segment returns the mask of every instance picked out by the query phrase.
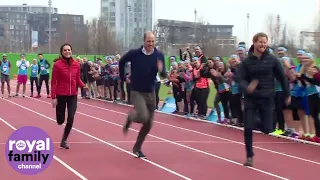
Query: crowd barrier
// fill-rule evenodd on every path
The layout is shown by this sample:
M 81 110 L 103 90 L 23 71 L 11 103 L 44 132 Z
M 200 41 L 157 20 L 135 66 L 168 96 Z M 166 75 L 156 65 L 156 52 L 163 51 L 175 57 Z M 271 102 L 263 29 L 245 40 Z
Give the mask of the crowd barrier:
M 173 113 L 176 109 L 176 103 L 174 97 L 167 97 L 164 101 L 162 107 L 160 109 L 161 112 L 168 113 Z M 207 116 L 207 120 L 212 122 L 216 122 L 218 121 L 218 117 L 217 112 L 215 109 L 211 109 Z M 219 103 L 219 104 L 221 111 L 221 118 L 223 119 L 224 117 L 223 108 L 221 103 Z
M 176 110 L 176 106 L 175 99 L 172 97 L 167 97 L 164 101 L 161 108 L 160 109 L 161 112 L 168 113 L 172 113 Z

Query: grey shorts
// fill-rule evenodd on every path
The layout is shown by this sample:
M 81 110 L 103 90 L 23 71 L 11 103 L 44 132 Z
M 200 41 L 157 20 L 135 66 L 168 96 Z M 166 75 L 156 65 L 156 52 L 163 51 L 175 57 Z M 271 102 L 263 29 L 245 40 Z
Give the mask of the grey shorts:
M 10 76 L 9 75 L 1 74 L 1 83 L 7 82 L 8 84 L 10 80 Z

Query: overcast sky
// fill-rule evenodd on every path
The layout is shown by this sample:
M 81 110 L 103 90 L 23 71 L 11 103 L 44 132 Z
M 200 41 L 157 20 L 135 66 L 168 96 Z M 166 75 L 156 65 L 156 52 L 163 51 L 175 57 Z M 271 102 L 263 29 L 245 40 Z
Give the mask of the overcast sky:
M 255 32 L 266 31 L 266 21 L 268 14 L 280 15 L 281 23 L 285 24 L 298 35 L 300 31 L 305 30 L 313 31 L 315 25 L 316 19 L 319 13 L 319 0 L 265 0 L 182 0 L 155 0 L 155 13 L 156 19 L 169 19 L 189 21 L 194 21 L 194 9 L 196 8 L 198 13 L 198 17 L 212 24 L 234 25 L 233 35 L 238 37 L 238 41 L 246 40 L 246 27 L 247 21 L 246 14 L 250 13 L 249 33 L 251 37 Z M 59 13 L 79 14 L 83 14 L 87 20 L 99 15 L 100 0 L 80 1 L 82 0 L 52 0 L 53 6 L 58 8 Z M 14 0 L 6 1 L 2 0 L 1 5 L 19 5 L 26 3 L 29 5 L 48 5 L 48 0 Z

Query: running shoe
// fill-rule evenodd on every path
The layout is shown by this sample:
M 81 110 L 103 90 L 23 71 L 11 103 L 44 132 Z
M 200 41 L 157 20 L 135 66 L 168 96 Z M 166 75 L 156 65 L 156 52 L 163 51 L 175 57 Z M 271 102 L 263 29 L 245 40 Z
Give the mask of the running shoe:
M 316 136 L 314 136 L 311 138 L 310 139 L 311 142 L 320 143 L 320 138 Z
M 135 154 L 136 158 L 145 159 L 146 159 L 146 156 L 141 152 L 143 151 L 135 151 L 137 152 L 132 152 Z
M 189 113 L 184 116 L 186 117 L 192 117 L 192 114 Z
M 222 118 L 218 118 L 218 121 L 217 122 L 221 124 L 223 124 L 223 120 L 220 119 Z
M 298 134 L 294 132 L 294 130 L 289 128 L 284 131 L 285 132 L 281 134 L 279 134 L 283 136 L 295 138 L 298 137 Z
M 60 144 L 60 149 L 69 149 L 69 147 L 66 141 L 62 141 Z
M 298 139 L 309 141 L 312 139 L 310 135 L 311 134 L 304 134 Z
M 272 134 L 276 135 L 280 135 L 284 133 L 285 132 L 279 129 L 276 129 Z
M 243 165 L 246 166 L 252 167 L 253 165 L 253 158 L 252 157 L 248 157 L 246 161 Z

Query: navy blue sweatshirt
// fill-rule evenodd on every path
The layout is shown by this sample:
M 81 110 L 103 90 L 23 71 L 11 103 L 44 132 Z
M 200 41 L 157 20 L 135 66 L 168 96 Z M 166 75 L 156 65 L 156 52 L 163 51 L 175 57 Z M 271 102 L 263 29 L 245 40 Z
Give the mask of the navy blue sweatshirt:
M 143 46 L 140 48 L 131 50 L 121 57 L 119 61 L 119 69 L 120 77 L 123 82 L 126 78 L 124 70 L 125 70 L 125 64 L 130 61 L 131 63 L 131 78 L 130 76 L 131 84 L 131 90 L 145 93 L 149 93 L 153 92 L 155 88 L 156 78 L 158 71 L 157 63 L 159 59 L 163 64 L 163 70 L 160 74 L 160 76 L 165 77 L 166 77 L 165 63 L 164 58 L 165 60 L 164 54 L 156 49 L 155 47 L 154 52 L 154 53 L 150 55 L 145 55 L 142 51 Z

